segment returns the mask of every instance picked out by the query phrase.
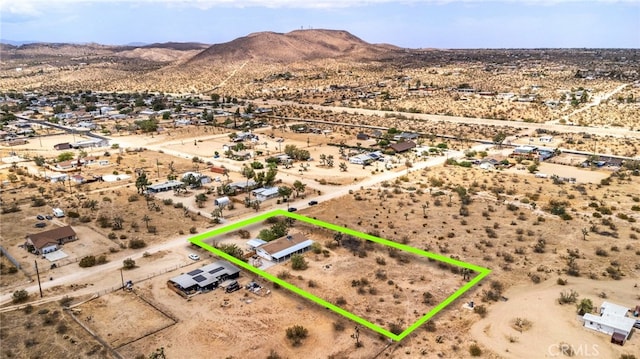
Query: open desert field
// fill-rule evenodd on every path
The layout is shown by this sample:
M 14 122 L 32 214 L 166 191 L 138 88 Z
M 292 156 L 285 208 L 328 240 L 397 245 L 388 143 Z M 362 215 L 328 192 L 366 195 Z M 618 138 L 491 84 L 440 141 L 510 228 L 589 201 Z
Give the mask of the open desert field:
M 470 49 L 405 48 L 389 44 L 371 44 L 343 30 L 304 29 L 287 32 L 255 32 L 225 43 L 180 42 L 119 45 L 43 43 L 17 45 L 1 44 L 0 88 L 0 358 L 250 358 L 390 358 L 553 358 L 558 357 L 635 359 L 640 351 L 637 328 L 623 346 L 611 343 L 610 336 L 585 328 L 578 311 L 595 314 L 605 300 L 631 309 L 640 304 L 640 78 L 637 49 L 570 48 Z M 486 277 L 402 340 L 392 340 L 337 313 L 246 270 L 240 270 L 238 292 L 192 285 L 183 298 L 169 281 L 220 259 L 188 241 L 190 237 L 240 222 L 273 209 L 281 209 L 490 270 Z M 320 228 L 304 222 L 275 218 L 291 234 L 300 234 L 316 243 L 294 260 L 259 262 L 246 241 L 263 236 L 273 223 L 268 220 L 203 241 L 212 245 L 235 245 L 244 252 L 235 254 L 275 276 L 397 335 L 478 275 L 457 266 Z M 35 247 L 33 236 L 68 225 L 78 239 L 49 232 Z M 254 281 L 265 289 L 260 295 L 244 287 Z M 53 146 L 65 143 L 72 148 L 56 151 Z M 93 138 L 100 147 L 80 142 Z M 51 217 L 59 207 L 64 215 Z

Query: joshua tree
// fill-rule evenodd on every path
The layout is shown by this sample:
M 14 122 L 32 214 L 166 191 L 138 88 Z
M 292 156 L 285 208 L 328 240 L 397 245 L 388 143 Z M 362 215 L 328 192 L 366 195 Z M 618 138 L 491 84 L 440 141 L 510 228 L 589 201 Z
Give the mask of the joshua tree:
M 583 240 L 587 241 L 586 240 L 586 238 L 589 234 L 589 232 L 587 228 L 582 228 L 581 231 L 583 236 Z
M 149 228 L 149 224 L 148 224 L 151 220 L 151 218 L 147 215 L 145 214 L 142 219 L 143 223 L 144 221 L 146 226 L 147 231 Z
M 300 197 L 300 193 L 304 193 L 307 185 L 298 180 L 296 180 L 293 184 L 293 189 L 294 189 L 296 193 L 296 197 Z

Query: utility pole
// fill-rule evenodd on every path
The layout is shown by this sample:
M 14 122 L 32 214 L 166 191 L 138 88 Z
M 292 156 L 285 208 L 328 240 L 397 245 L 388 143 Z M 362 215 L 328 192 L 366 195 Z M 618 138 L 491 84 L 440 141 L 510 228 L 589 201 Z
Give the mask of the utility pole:
M 122 289 L 124 292 L 125 288 L 123 276 L 123 271 L 121 268 L 120 270 L 122 285 Z
M 157 173 L 158 180 L 160 178 L 159 165 L 159 161 L 160 160 L 156 159 Z
M 41 287 L 41 283 L 39 275 L 38 265 L 37 264 L 37 260 L 34 260 L 35 266 L 37 277 L 39 288 L 40 296 L 42 299 L 43 295 L 42 289 Z

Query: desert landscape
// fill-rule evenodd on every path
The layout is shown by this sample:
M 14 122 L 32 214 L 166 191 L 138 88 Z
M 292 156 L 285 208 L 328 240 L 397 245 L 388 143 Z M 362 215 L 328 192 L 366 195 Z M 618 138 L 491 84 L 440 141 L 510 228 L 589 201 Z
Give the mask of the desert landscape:
M 218 45 L 170 42 L 136 46 L 45 43 L 0 46 L 0 181 L 0 232 L 0 358 L 470 358 L 635 358 L 640 351 L 638 312 L 640 301 L 640 78 L 637 49 L 407 49 L 385 44 L 371 44 L 343 30 L 297 30 L 286 33 L 258 32 Z M 188 238 L 238 223 L 274 209 L 280 209 L 490 270 L 488 275 L 401 340 L 394 340 L 245 269 L 238 269 L 237 278 L 219 278 L 206 286 L 195 274 L 221 258 L 189 242 Z M 206 243 L 395 334 L 399 334 L 479 274 L 451 264 L 341 234 L 304 222 L 275 218 L 206 239 Z M 588 314 L 602 317 L 604 302 L 627 308 L 623 316 L 636 323 L 619 346 L 611 334 L 592 330 Z M 306 245 L 286 245 L 282 252 L 267 252 L 268 244 L 291 241 L 294 234 L 304 237 Z M 194 279 L 188 288 L 175 284 L 190 274 Z

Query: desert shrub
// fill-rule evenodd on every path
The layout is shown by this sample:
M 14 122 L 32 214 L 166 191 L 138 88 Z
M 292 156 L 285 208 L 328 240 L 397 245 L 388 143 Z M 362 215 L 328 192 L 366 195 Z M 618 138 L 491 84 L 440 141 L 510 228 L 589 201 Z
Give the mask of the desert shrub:
M 483 305 L 479 305 L 474 307 L 474 312 L 483 318 L 487 315 L 488 312 L 485 306 Z
M 569 282 L 565 279 L 559 278 L 557 280 L 557 284 L 559 285 L 563 285 L 563 286 L 567 284 Z
M 333 323 L 333 326 L 334 330 L 340 332 L 345 330 L 345 324 L 341 321 L 337 321 Z
M 190 234 L 194 234 L 197 233 L 197 228 L 194 226 L 192 226 L 189 230 Z
M 480 356 L 482 355 L 482 351 L 480 347 L 476 344 L 472 344 L 469 348 L 469 352 L 471 356 L 476 357 Z
M 73 302 L 73 298 L 68 296 L 64 296 L 63 298 L 59 300 L 60 305 L 63 307 L 69 307 L 72 302 Z
M 14 292 L 12 296 L 12 302 L 15 304 L 24 302 L 28 300 L 29 295 L 27 291 L 25 290 L 18 290 Z
M 597 248 L 595 253 L 599 256 L 606 257 L 608 256 L 608 252 L 605 250 L 601 248 Z
M 79 263 L 79 266 L 84 268 L 87 267 L 91 267 L 95 265 L 96 265 L 96 257 L 92 255 L 90 255 L 82 258 Z
M 56 333 L 60 334 L 64 334 L 67 333 L 68 329 L 68 328 L 65 323 L 59 323 L 57 327 L 56 328 Z
M 131 239 L 128 244 L 128 247 L 132 249 L 138 249 L 146 247 L 146 243 L 144 240 L 140 239 Z
M 108 235 L 108 239 L 113 240 L 117 239 L 117 234 L 114 232 L 110 232 Z
M 342 296 L 338 296 L 340 297 L 336 298 L 336 305 L 341 306 L 345 305 L 347 303 L 346 299 Z
M 394 334 L 398 335 L 403 332 L 403 328 L 397 323 L 395 322 L 391 322 L 389 325 L 389 331 Z
M 282 357 L 273 349 L 271 349 L 269 355 L 268 354 L 267 359 L 282 359 Z M 144 357 L 140 359 L 144 359 L 146 357 L 142 356 Z
M 286 329 L 286 336 L 291 342 L 292 346 L 297 346 L 301 345 L 301 341 L 306 338 L 307 338 L 308 334 L 308 329 L 300 325 L 295 325 Z
M 163 204 L 168 206 L 173 204 L 173 200 L 171 198 L 167 198 L 162 200 Z
M 128 197 L 128 202 L 134 202 L 139 200 L 139 196 L 136 194 L 132 195 Z
M 128 258 L 123 261 L 123 269 L 128 270 L 132 269 L 136 267 L 136 264 L 134 260 L 130 258 Z
M 308 264 L 304 257 L 302 255 L 296 254 L 291 257 L 291 259 L 292 269 L 297 270 L 304 270 L 308 268 Z
M 311 245 L 311 249 L 314 254 L 318 254 L 322 253 L 322 246 L 319 242 L 315 242 Z
M 561 304 L 572 304 L 576 302 L 579 295 L 575 290 L 571 290 L 569 291 L 563 291 L 560 293 L 559 302 Z

